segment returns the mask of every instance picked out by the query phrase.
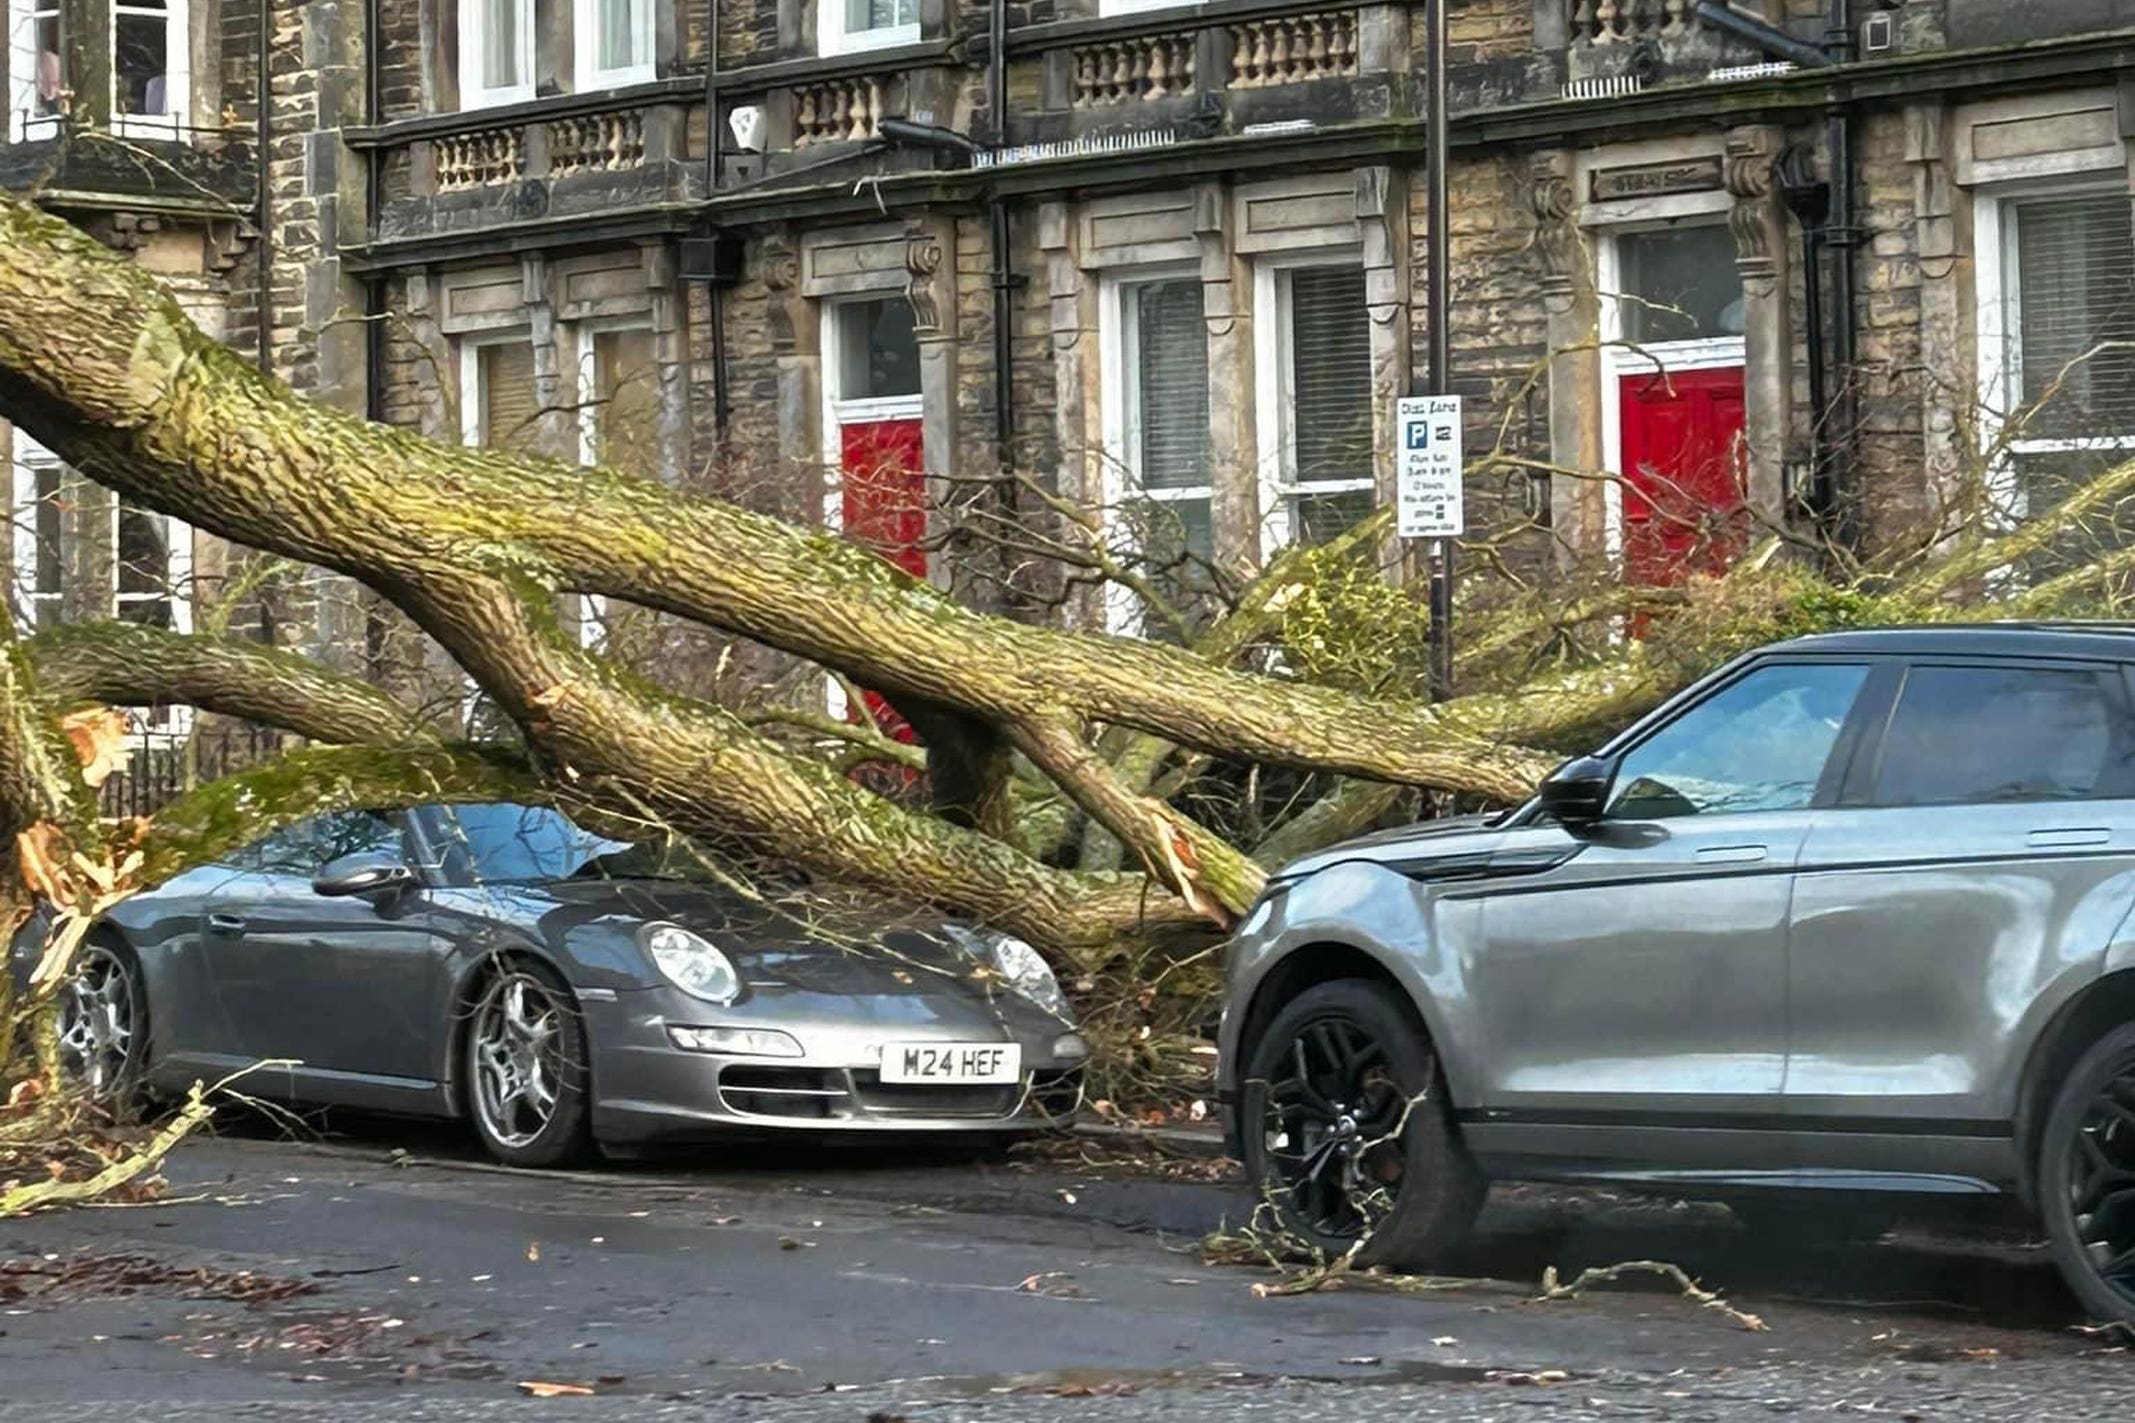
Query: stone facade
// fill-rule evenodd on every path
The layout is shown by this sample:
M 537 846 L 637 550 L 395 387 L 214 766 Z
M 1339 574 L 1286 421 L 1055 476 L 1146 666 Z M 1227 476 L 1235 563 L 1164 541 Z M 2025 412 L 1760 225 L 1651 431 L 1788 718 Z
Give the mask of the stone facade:
M 522 51 L 490 53 L 481 30 L 510 0 L 266 0 L 266 125 L 259 125 L 259 8 L 222 0 L 194 41 L 193 120 L 218 132 L 172 146 L 174 165 L 222 194 L 193 211 L 136 182 L 69 212 L 155 265 L 233 342 L 318 398 L 447 440 L 521 441 L 566 457 L 608 457 L 800 519 L 856 517 L 840 472 L 852 440 L 917 426 L 906 450 L 942 548 L 961 518 L 1048 523 L 1047 496 L 1174 513 L 1216 565 L 1246 571 L 1318 519 L 1390 497 L 1395 398 L 1421 388 L 1429 336 L 1427 238 L 1442 220 L 1452 249 L 1450 387 L 1468 399 L 1471 529 L 1535 572 L 1606 558 L 1643 577 L 1626 487 L 1671 474 L 1651 443 L 1682 387 L 1713 403 L 1743 519 L 1805 537 L 1837 530 L 1872 547 L 1956 510 L 1991 438 L 2066 342 L 2019 317 L 2062 292 L 2126 284 L 2129 57 L 2110 32 L 2002 35 L 1997 4 L 1928 0 L 1862 7 L 1852 35 L 1829 36 L 1818 0 L 1767 0 L 1755 9 L 1798 48 L 1847 42 L 1841 67 L 1811 74 L 1698 21 L 1688 0 L 1450 0 L 1451 211 L 1431 213 L 1423 164 L 1424 7 L 1229 0 L 1154 8 L 1105 0 L 1012 0 L 994 75 L 991 6 L 971 0 L 524 0 Z M 268 623 L 311 620 L 304 637 L 394 681 L 426 675 L 419 640 L 352 590 L 306 585 Z M 2017 493 L 2080 447 L 2135 445 L 2135 389 L 2122 411 L 2111 371 L 2085 389 L 2087 429 L 2021 441 L 1989 475 Z M 1807 233 L 1797 208 L 1828 183 L 1831 104 L 1851 117 L 1852 231 Z M 972 596 L 1127 627 L 1106 600 L 1023 586 L 1002 565 L 965 587 Z M 1855 368 L 1841 373 L 1810 343 L 1811 314 L 1835 321 L 1833 251 L 1852 264 Z M 0 151 L 0 180 L 19 181 L 58 139 L 26 133 Z M 1184 409 L 1197 433 L 1191 451 L 1149 433 Z M 620 58 L 588 47 L 617 24 L 633 35 Z M 2083 232 L 2083 252 L 2044 242 L 2047 230 Z M 228 560 L 203 545 L 194 567 L 218 575 Z M 761 134 L 738 148 L 731 118 Z

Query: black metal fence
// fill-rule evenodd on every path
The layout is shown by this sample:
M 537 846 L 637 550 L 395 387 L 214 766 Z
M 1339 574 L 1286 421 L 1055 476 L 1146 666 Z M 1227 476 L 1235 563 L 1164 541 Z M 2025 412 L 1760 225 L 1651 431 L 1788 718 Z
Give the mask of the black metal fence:
M 125 771 L 110 776 L 100 789 L 102 813 L 108 817 L 119 818 L 153 815 L 171 800 L 200 784 L 255 765 L 300 742 L 274 728 L 217 719 L 211 723 L 176 731 L 143 721 L 131 734 L 131 758 Z

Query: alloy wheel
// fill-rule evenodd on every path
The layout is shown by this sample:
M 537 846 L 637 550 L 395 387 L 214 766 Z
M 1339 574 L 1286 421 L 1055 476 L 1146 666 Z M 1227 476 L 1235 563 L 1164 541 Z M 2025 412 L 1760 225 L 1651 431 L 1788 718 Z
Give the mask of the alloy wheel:
M 540 1137 L 554 1118 L 568 1068 L 563 1029 L 565 1008 L 546 984 L 528 973 L 516 971 L 503 975 L 490 986 L 478 1003 L 472 1027 L 476 1107 L 489 1134 L 504 1147 L 520 1149 Z
M 1322 1237 L 1350 1241 L 1372 1230 L 1394 1209 L 1404 1170 L 1402 1138 L 1411 1104 L 1393 1074 L 1386 1047 L 1364 1025 L 1344 1016 L 1327 1016 L 1305 1023 L 1290 1040 L 1279 1070 L 1269 1074 L 1262 1125 L 1267 1160 L 1290 1213 Z
M 2087 1263 L 2100 1281 L 2135 1308 L 2135 1062 L 2107 1081 L 2090 1101 L 2068 1143 L 2067 1203 L 2075 1238 Z
M 114 951 L 96 944 L 82 948 L 73 973 L 61 996 L 59 1035 L 62 1062 L 67 1072 L 97 1101 L 109 1100 L 121 1087 L 132 1053 L 138 1015 L 133 976 L 128 966 Z

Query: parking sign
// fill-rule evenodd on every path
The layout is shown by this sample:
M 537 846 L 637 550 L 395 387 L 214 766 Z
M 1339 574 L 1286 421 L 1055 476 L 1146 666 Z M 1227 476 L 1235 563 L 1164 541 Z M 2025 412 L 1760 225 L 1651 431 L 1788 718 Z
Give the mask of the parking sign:
M 1397 426 L 1399 433 L 1397 484 L 1397 534 L 1404 538 L 1456 538 L 1465 532 L 1463 500 L 1462 396 L 1404 397 L 1397 402 Z

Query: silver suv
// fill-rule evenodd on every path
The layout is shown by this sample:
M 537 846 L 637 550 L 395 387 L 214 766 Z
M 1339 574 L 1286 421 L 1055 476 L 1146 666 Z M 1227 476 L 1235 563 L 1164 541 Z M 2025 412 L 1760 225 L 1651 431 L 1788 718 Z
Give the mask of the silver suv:
M 1423 824 L 1332 848 L 1282 869 L 1238 933 L 1228 965 L 1221 1085 L 1238 1154 L 1290 1229 L 1321 1249 L 1384 1264 L 1424 1265 L 1465 1234 L 1492 1177 L 1631 1183 L 1762 1204 L 2002 1194 L 2044 1221 L 2058 1262 L 2084 1304 L 2098 1316 L 2135 1319 L 2135 627 L 2009 625 L 1844 632 L 1773 645 L 1733 661 L 1608 743 L 1556 770 L 1533 801 L 1501 817 Z

